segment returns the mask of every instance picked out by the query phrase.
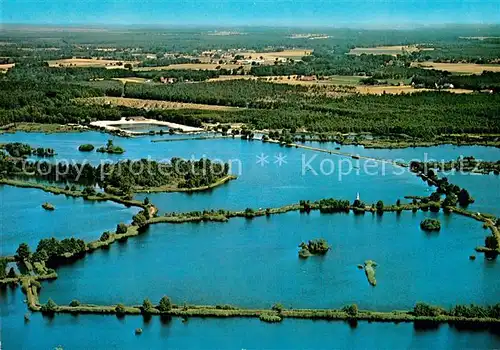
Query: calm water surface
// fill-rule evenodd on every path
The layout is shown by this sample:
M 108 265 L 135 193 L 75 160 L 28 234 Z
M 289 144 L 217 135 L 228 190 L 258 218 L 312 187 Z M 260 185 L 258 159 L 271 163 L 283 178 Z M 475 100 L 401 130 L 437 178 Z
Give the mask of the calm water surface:
M 157 301 L 164 295 L 169 295 L 176 303 L 215 304 L 231 304 L 247 307 L 269 307 L 276 301 L 293 308 L 337 308 L 356 302 L 361 308 L 379 310 L 410 309 L 418 300 L 445 306 L 458 303 L 492 304 L 498 302 L 498 294 L 493 292 L 500 290 L 500 266 L 497 262 L 485 260 L 481 254 L 475 262 L 468 259 L 476 246 L 482 244 L 487 233 L 477 221 L 456 215 L 405 212 L 400 215 L 391 212 L 383 215 L 325 214 L 314 212 L 308 215 L 294 212 L 270 217 L 251 220 L 240 218 L 231 220 L 227 223 L 181 224 L 161 224 L 151 226 L 146 233 L 125 243 L 116 244 L 109 250 L 96 251 L 85 259 L 58 269 L 59 279 L 44 285 L 41 295 L 43 301 L 49 296 L 59 303 L 65 304 L 76 298 L 87 303 L 110 304 L 121 302 L 128 304 L 142 303 L 145 296 Z M 298 244 L 303 240 L 324 237 L 333 247 L 325 257 L 314 257 L 304 260 L 298 259 Z M 377 287 L 370 286 L 363 271 L 356 267 L 369 259 L 376 261 L 379 265 L 376 271 Z M 418 224 L 426 217 L 438 217 L 442 222 L 441 232 L 430 234 L 422 231 Z
M 59 280 L 42 284 L 41 301 L 51 297 L 60 305 L 76 298 L 84 302 L 107 303 L 140 303 L 145 296 L 155 301 L 166 293 L 179 303 L 229 303 L 242 306 L 267 307 L 278 301 L 289 307 L 338 307 L 355 302 L 363 308 L 386 310 L 411 308 L 418 300 L 447 306 L 458 303 L 496 304 L 500 284 L 498 263 L 484 260 L 481 254 L 476 261 L 468 261 L 474 247 L 483 243 L 487 233 L 478 222 L 463 217 L 440 214 L 406 212 L 399 215 L 388 213 L 383 216 L 343 214 L 329 215 L 292 213 L 254 220 L 234 219 L 224 224 L 213 223 L 151 226 L 142 236 L 114 245 L 107 251 L 97 251 L 76 263 L 58 268 Z M 279 206 L 305 199 L 315 200 L 326 197 L 354 199 L 357 193 L 369 204 L 380 199 L 389 204 L 406 195 L 427 195 L 432 189 L 413 175 L 391 166 L 372 168 L 364 161 L 298 149 L 286 148 L 272 144 L 226 139 L 151 143 L 152 139 L 183 137 L 170 135 L 124 139 L 96 132 L 58 134 L 20 133 L 0 135 L 0 142 L 23 142 L 56 149 L 56 158 L 97 164 L 101 161 L 148 158 L 165 161 L 172 157 L 195 158 L 206 157 L 232 161 L 238 179 L 208 192 L 192 194 L 173 193 L 141 194 L 137 198 L 148 196 L 163 212 L 226 208 L 237 209 Z M 487 332 L 460 332 L 445 325 L 436 330 L 421 332 L 409 324 L 369 324 L 361 322 L 355 329 L 342 322 L 285 321 L 278 325 L 268 325 L 256 320 L 190 320 L 186 325 L 175 319 L 163 325 L 157 317 L 145 324 L 141 317 L 71 316 L 61 314 L 50 320 L 36 313 L 26 325 L 22 319 L 27 310 L 21 290 L 0 292 L 2 341 L 5 348 L 53 348 L 59 344 L 68 349 L 97 346 L 104 348 L 233 348 L 426 348 L 437 345 L 441 348 L 500 348 L 499 337 Z M 136 211 L 113 203 L 97 203 L 53 195 L 34 189 L 21 189 L 0 186 L 1 254 L 11 254 L 22 240 L 34 247 L 40 238 L 76 236 L 90 241 L 122 220 L 127 223 Z M 375 150 L 352 146 L 341 147 L 341 151 L 382 158 L 412 160 L 430 158 L 451 160 L 461 155 L 490 160 L 500 160 L 500 149 L 475 146 L 444 146 L 395 150 Z M 457 175 L 449 176 L 452 182 L 468 189 L 476 200 L 470 209 L 499 215 L 500 180 L 498 176 Z M 297 259 L 297 246 L 301 240 L 325 237 L 334 248 L 324 257 L 313 257 L 305 261 Z M 79 144 L 91 143 L 98 147 L 105 144 L 109 138 L 127 150 L 121 155 L 77 152 Z M 376 274 L 378 285 L 372 288 L 357 265 L 369 258 L 379 263 Z M 420 220 L 430 216 L 439 216 L 443 227 L 439 234 L 427 234 L 419 229 Z M 46 212 L 40 207 L 45 200 L 57 206 L 55 212 Z M 145 330 L 141 336 L 135 336 L 133 330 L 139 326 Z M 332 149 L 332 144 L 309 144 Z
M 128 209 L 122 205 L 108 201 L 104 202 L 86 201 L 81 198 L 75 198 L 62 195 L 55 195 L 36 189 L 22 188 L 0 185 L 0 226 L 1 230 L 0 251 L 2 255 L 13 255 L 20 243 L 25 242 L 34 250 L 40 239 L 54 237 L 60 239 L 72 237 L 83 239 L 87 241 L 98 239 L 104 230 L 114 230 L 118 222 L 130 223 L 132 216 L 140 210 L 134 207 Z M 45 202 L 49 202 L 55 206 L 55 211 L 47 211 L 40 206 Z
M 58 346 L 68 349 L 87 349 L 91 348 L 114 349 L 151 349 L 155 348 L 182 349 L 331 349 L 339 348 L 347 349 L 490 349 L 500 347 L 500 335 L 487 331 L 461 331 L 444 324 L 435 329 L 427 330 L 418 329 L 412 324 L 372 323 L 360 322 L 354 327 L 344 322 L 334 322 L 285 319 L 281 324 L 267 324 L 255 319 L 190 319 L 186 324 L 177 318 L 162 321 L 157 316 L 146 322 L 141 316 L 119 319 L 114 316 L 88 315 L 73 316 L 69 315 L 58 315 L 53 318 L 42 317 L 39 313 L 31 315 L 31 322 L 25 323 L 23 316 L 25 312 L 24 296 L 18 287 L 15 291 L 7 290 L 0 294 L 0 313 L 2 317 L 2 344 L 5 349 L 53 349 Z M 139 327 L 143 329 L 143 333 L 139 336 L 134 335 L 134 330 Z

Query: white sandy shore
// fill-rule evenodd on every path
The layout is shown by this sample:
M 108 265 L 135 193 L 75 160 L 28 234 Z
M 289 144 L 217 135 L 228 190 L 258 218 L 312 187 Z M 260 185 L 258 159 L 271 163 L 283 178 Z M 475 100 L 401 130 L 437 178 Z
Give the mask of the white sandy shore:
M 98 127 L 103 127 L 109 130 L 117 130 L 128 133 L 133 134 L 140 133 L 138 132 L 129 130 L 121 129 L 118 125 L 132 125 L 149 124 L 170 127 L 168 128 L 179 129 L 185 132 L 199 132 L 205 130 L 197 127 L 193 127 L 175 123 L 160 121 L 154 119 L 138 118 L 131 118 L 127 119 L 123 118 L 118 121 L 99 121 L 91 122 L 91 125 Z

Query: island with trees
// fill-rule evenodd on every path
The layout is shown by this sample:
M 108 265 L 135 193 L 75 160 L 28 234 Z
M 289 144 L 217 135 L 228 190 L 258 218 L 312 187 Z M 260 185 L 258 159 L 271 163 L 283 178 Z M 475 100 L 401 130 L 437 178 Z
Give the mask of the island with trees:
M 106 146 L 103 146 L 96 149 L 96 152 L 102 153 L 117 154 L 122 154 L 126 151 L 121 147 L 116 145 L 114 145 L 113 140 L 108 140 Z M 87 144 L 85 148 L 89 149 Z
M 55 208 L 53 204 L 46 202 L 42 204 L 42 208 L 48 211 L 52 211 L 56 209 Z
M 307 243 L 303 242 L 299 245 L 300 250 L 298 254 L 300 258 L 304 258 L 304 259 L 314 255 L 324 255 L 332 248 L 328 245 L 327 241 L 321 238 L 322 239 L 310 240 Z
M 83 144 L 79 146 L 78 150 L 82 152 L 89 152 L 93 151 L 95 147 L 91 144 Z
M 441 228 L 441 224 L 439 220 L 430 218 L 428 218 L 421 221 L 420 226 L 422 230 L 427 231 L 439 231 Z
M 0 149 L 4 149 L 11 157 L 20 158 L 31 156 L 44 157 L 52 157 L 56 155 L 54 149 L 50 148 L 36 147 L 32 147 L 31 145 L 18 142 L 10 143 L 0 145 Z

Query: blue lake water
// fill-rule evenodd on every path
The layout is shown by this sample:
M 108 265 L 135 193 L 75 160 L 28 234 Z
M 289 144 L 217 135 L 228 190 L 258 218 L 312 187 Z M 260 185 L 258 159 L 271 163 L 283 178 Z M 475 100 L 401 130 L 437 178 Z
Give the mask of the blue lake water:
M 382 217 L 370 214 L 359 216 L 352 214 L 301 214 L 296 212 L 250 220 L 241 218 L 233 219 L 227 223 L 181 224 L 161 224 L 151 226 L 146 233 L 126 243 L 116 244 L 109 250 L 96 251 L 85 259 L 58 269 L 59 279 L 44 285 L 41 295 L 43 301 L 49 296 L 57 302 L 67 305 L 73 298 L 87 303 L 106 304 L 121 302 L 128 304 L 139 304 L 146 297 L 156 300 L 167 294 L 177 303 L 214 304 L 231 304 L 247 307 L 269 307 L 275 302 L 282 302 L 286 307 L 303 308 L 337 308 L 356 302 L 361 308 L 379 310 L 410 309 L 418 300 L 445 306 L 460 303 L 492 304 L 498 302 L 498 294 L 491 291 L 500 290 L 500 264 L 484 259 L 481 254 L 476 261 L 470 261 L 469 256 L 477 245 L 483 244 L 487 233 L 478 222 L 462 216 L 426 213 L 386 213 Z M 325 257 L 312 257 L 304 261 L 298 258 L 298 244 L 303 240 L 324 237 L 333 247 Z M 363 270 L 356 268 L 367 259 L 375 260 L 379 265 L 376 275 L 378 284 L 375 288 L 369 285 Z M 420 221 L 427 217 L 437 217 L 443 222 L 440 233 L 424 233 L 419 226 Z
M 500 148 L 480 146 L 458 146 L 448 144 L 430 147 L 414 147 L 399 149 L 377 149 L 365 148 L 362 146 L 347 145 L 343 146 L 333 143 L 306 142 L 305 145 L 332 150 L 336 147 L 340 147 L 340 151 L 353 154 L 357 154 L 365 156 L 394 160 L 403 160 L 408 162 L 414 159 L 419 161 L 446 160 L 446 161 L 453 160 L 461 156 L 465 157 L 469 156 L 473 156 L 477 159 L 495 161 L 500 159 Z
M 478 174 L 457 173 L 453 174 L 446 174 L 450 182 L 467 189 L 471 195 L 475 199 L 475 203 L 468 206 L 469 210 L 480 212 L 493 214 L 500 217 L 500 176 L 492 174 L 486 175 Z
M 40 294 L 43 302 L 49 297 L 62 304 L 77 298 L 84 302 L 107 303 L 140 303 L 145 296 L 155 301 L 166 293 L 177 303 L 185 302 L 267 307 L 278 301 L 289 307 L 338 307 L 355 302 L 362 308 L 386 310 L 411 308 L 418 300 L 446 306 L 458 303 L 492 304 L 498 302 L 500 287 L 498 262 L 485 260 L 481 254 L 474 262 L 467 259 L 488 234 L 478 222 L 461 216 L 426 213 L 411 213 L 356 216 L 352 214 L 322 215 L 314 211 L 310 214 L 291 213 L 253 220 L 235 219 L 223 224 L 215 223 L 152 226 L 144 234 L 125 243 L 116 243 L 109 250 L 93 252 L 84 259 L 58 268 L 59 279 L 44 283 Z M 359 191 L 362 200 L 371 203 L 381 199 L 391 204 L 407 195 L 425 195 L 434 190 L 414 175 L 389 165 L 373 168 L 370 162 L 259 142 L 225 139 L 151 143 L 152 139 L 180 137 L 169 135 L 124 139 L 97 132 L 55 134 L 21 133 L 0 135 L 0 142 L 23 142 L 55 149 L 58 154 L 54 159 L 98 162 L 146 158 L 168 160 L 172 157 L 195 158 L 206 157 L 232 161 L 238 179 L 210 191 L 196 194 L 174 193 L 140 194 L 137 198 L 148 196 L 161 212 L 209 209 L 237 209 L 280 206 L 304 199 L 314 200 L 327 197 L 354 199 Z M 421 332 L 409 324 L 369 324 L 360 322 L 354 330 L 342 322 L 320 322 L 287 320 L 278 325 L 264 324 L 257 320 L 190 320 L 186 325 L 175 319 L 164 325 L 156 318 L 146 325 L 141 317 L 77 316 L 57 315 L 53 320 L 34 314 L 30 323 L 24 325 L 25 297 L 18 288 L 12 292 L 0 290 L 2 342 L 5 348 L 88 348 L 98 343 L 101 348 L 307 348 L 426 348 L 437 345 L 441 348 L 492 348 L 500 346 L 498 336 L 487 332 L 460 332 L 445 325 L 436 330 Z M 1 254 L 12 254 L 20 242 L 28 242 L 33 249 L 40 238 L 73 236 L 89 240 L 97 238 L 103 230 L 114 229 L 118 222 L 128 222 L 137 210 L 109 202 L 97 203 L 49 194 L 39 190 L 2 186 L 0 192 Z M 475 146 L 443 146 L 394 150 L 374 150 L 351 146 L 341 147 L 342 151 L 381 158 L 410 160 L 430 158 L 451 160 L 461 155 L 490 160 L 500 160 L 500 149 Z M 449 177 L 451 182 L 468 189 L 476 200 L 470 209 L 499 215 L 500 177 L 457 174 Z M 302 240 L 325 237 L 334 248 L 324 257 L 312 257 L 305 261 L 297 259 L 297 246 Z M 109 138 L 127 150 L 121 155 L 77 152 L 80 144 L 104 145 Z M 376 274 L 378 285 L 372 288 L 357 265 L 369 258 L 379 263 Z M 439 234 L 427 234 L 419 229 L 420 220 L 437 215 L 443 226 Z M 55 212 L 47 212 L 40 207 L 46 201 L 56 205 Z M 137 326 L 146 330 L 140 337 L 132 333 Z M 316 147 L 333 148 L 331 144 L 311 144 Z
M 140 210 L 134 207 L 128 208 L 114 202 L 102 202 L 86 201 L 81 198 L 75 198 L 62 195 L 54 195 L 37 189 L 21 188 L 0 185 L 0 226 L 1 230 L 0 251 L 2 255 L 13 255 L 20 243 L 25 242 L 34 250 L 40 239 L 54 237 L 60 239 L 72 237 L 83 239 L 87 241 L 98 239 L 104 230 L 114 230 L 118 222 L 130 222 L 132 216 Z M 55 206 L 55 211 L 47 211 L 40 206 L 45 202 L 49 202 Z

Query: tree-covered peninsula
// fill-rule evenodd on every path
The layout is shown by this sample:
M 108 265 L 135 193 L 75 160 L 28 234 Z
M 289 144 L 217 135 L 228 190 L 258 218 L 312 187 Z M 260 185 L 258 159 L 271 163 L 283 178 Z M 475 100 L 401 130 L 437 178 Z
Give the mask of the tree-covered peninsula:
M 81 164 L 51 163 L 44 161 L 37 161 L 33 162 L 18 158 L 14 159 L 0 154 L 0 171 L 7 177 L 21 176 L 30 177 L 68 184 L 78 184 L 92 187 L 98 185 L 109 193 L 117 195 L 126 195 L 137 192 L 186 191 L 208 189 L 223 183 L 234 178 L 229 172 L 230 168 L 228 163 L 213 162 L 209 159 L 191 160 L 184 160 L 180 158 L 173 158 L 168 162 L 160 162 L 144 159 L 135 161 L 126 160 L 111 164 L 103 164 L 96 166 L 86 163 Z

